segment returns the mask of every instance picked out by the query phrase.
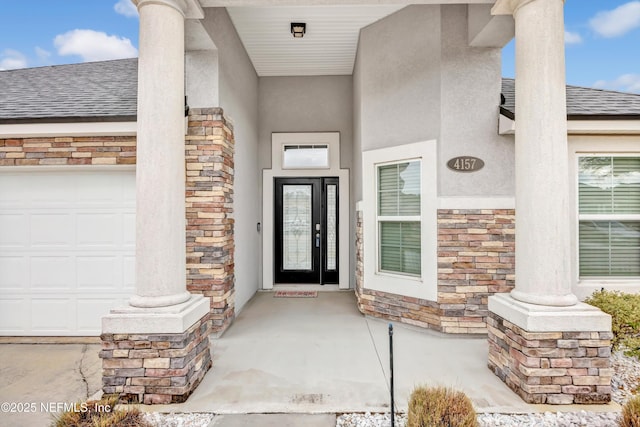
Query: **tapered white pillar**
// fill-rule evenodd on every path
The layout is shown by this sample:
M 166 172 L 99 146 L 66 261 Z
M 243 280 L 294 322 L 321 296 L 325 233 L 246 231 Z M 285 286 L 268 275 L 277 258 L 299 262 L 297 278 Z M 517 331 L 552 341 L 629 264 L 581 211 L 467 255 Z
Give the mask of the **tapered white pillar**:
M 516 185 L 516 286 L 510 295 L 517 300 L 534 304 L 553 306 L 569 306 L 578 303 L 571 289 L 571 261 L 569 188 L 566 111 L 563 0 L 507 0 L 497 2 L 493 12 L 513 13 L 515 20 L 516 44 L 516 142 L 515 159 Z
M 138 114 L 136 189 L 136 293 L 130 300 L 130 305 L 138 307 L 157 307 L 175 305 L 186 301 L 191 297 L 186 288 L 185 205 L 184 112 L 184 16 L 186 6 L 183 0 L 137 0 L 140 19 L 138 74 Z

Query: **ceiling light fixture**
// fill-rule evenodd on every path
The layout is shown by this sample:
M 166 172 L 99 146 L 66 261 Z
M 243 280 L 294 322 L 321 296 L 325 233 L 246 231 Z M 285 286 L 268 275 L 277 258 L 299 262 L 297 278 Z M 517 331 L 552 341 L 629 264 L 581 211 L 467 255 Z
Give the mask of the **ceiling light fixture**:
M 301 38 L 305 35 L 306 31 L 306 23 L 296 23 L 292 22 L 291 25 L 291 32 L 294 38 Z

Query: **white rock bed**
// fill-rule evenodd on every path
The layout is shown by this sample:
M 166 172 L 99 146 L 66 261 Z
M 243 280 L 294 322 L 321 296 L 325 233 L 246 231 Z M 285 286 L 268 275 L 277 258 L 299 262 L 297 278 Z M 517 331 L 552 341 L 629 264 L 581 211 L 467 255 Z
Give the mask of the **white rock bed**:
M 155 412 L 144 413 L 146 421 L 150 423 L 151 425 L 159 427 L 208 427 L 216 415 L 209 413 L 184 413 L 166 414 Z
M 478 414 L 479 427 L 613 427 L 618 425 L 619 412 L 591 412 L 581 411 L 579 412 L 552 412 L 521 414 L 506 414 L 488 413 Z M 617 351 L 612 354 L 611 361 L 615 373 L 612 379 L 612 400 L 618 403 L 622 404 L 635 393 L 640 392 L 640 363 L 637 359 L 625 356 L 622 351 Z M 208 413 L 182 413 L 176 414 L 146 413 L 145 417 L 148 422 L 157 427 L 209 427 L 216 415 Z M 390 414 L 352 413 L 340 415 L 337 419 L 336 427 L 390 427 Z M 396 416 L 395 427 L 405 427 L 406 415 L 402 414 Z

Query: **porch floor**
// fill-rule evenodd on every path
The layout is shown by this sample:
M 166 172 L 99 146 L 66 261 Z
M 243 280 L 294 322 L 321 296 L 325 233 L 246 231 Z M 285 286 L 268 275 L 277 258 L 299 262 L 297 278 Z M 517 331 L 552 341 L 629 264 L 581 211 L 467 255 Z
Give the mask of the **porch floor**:
M 220 414 L 249 413 L 304 413 L 389 412 L 389 356 L 388 322 L 367 318 L 358 312 L 353 292 L 340 292 L 319 292 L 317 298 L 274 298 L 271 292 L 259 292 L 246 306 L 223 337 L 212 341 L 213 367 L 185 404 L 146 407 L 146 410 L 166 412 L 212 412 Z M 609 405 L 564 407 L 526 404 L 487 368 L 488 347 L 486 337 L 455 337 L 394 324 L 394 366 L 396 406 L 399 411 L 406 411 L 409 396 L 414 386 L 423 384 L 451 386 L 466 392 L 479 412 L 499 412 L 510 413 L 567 410 L 613 410 Z

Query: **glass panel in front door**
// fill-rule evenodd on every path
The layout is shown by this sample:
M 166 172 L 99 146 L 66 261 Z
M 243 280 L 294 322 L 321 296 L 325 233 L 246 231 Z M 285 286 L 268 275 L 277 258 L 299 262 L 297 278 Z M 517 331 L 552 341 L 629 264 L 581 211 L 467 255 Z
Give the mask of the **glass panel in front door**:
M 326 232 L 327 236 L 326 241 L 326 269 L 333 271 L 337 269 L 337 207 L 337 185 L 331 184 L 326 186 Z
M 282 193 L 283 201 L 282 199 L 283 219 L 282 230 L 283 270 L 309 270 L 313 269 L 312 262 L 311 246 L 309 242 L 312 237 L 312 185 L 283 185 Z

